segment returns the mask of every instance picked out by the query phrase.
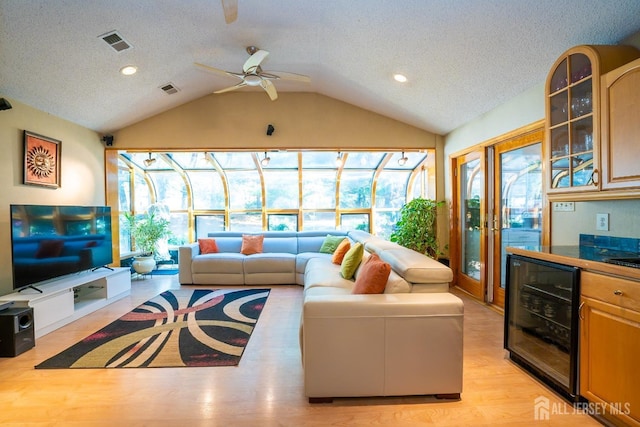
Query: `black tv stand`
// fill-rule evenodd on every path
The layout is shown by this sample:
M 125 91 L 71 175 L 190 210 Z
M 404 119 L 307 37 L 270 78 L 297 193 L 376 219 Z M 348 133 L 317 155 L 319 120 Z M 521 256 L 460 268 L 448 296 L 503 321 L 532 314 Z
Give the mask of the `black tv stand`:
M 28 285 L 18 290 L 18 292 L 22 292 L 23 290 L 28 289 L 30 288 L 35 290 L 40 293 L 43 293 L 43 291 L 32 285 Z
M 93 272 L 102 268 L 109 269 L 107 270 L 114 271 L 114 269 L 106 265 L 101 266 L 97 267 L 96 267 L 90 270 Z

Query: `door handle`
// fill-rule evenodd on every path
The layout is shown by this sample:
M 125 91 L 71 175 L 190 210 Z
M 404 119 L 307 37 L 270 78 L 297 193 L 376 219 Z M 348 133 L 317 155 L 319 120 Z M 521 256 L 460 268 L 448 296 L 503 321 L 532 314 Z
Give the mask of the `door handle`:
M 582 301 L 579 306 L 578 310 L 579 318 L 580 320 L 584 320 L 584 318 L 582 314 L 582 310 L 585 303 L 586 302 Z

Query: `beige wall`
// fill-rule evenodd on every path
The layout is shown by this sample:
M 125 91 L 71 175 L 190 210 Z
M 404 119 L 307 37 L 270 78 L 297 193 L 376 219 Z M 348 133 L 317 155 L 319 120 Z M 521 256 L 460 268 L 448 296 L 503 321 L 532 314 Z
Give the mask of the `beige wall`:
M 579 234 L 590 234 L 608 236 L 640 238 L 640 221 L 638 221 L 638 212 L 640 212 L 640 200 L 608 200 L 606 201 L 593 201 L 575 202 L 575 211 L 569 212 L 552 212 L 551 217 L 552 226 L 551 241 L 553 245 L 577 245 L 579 241 Z M 596 214 L 609 214 L 609 231 L 596 230 Z
M 311 93 L 281 93 L 275 102 L 260 92 L 235 92 L 225 94 L 209 95 L 185 104 L 122 129 L 114 133 L 114 149 L 256 149 L 260 151 L 275 149 L 361 149 L 376 148 L 415 149 L 436 147 L 436 135 L 409 125 L 322 95 Z M 267 124 L 273 124 L 275 131 L 271 137 L 266 135 Z
M 104 149 L 97 133 L 10 99 L 13 109 L 0 112 L 0 140 L 2 144 L 2 155 L 0 155 L 0 181 L 3 185 L 0 195 L 0 295 L 12 292 L 9 204 L 60 204 L 101 205 L 105 203 L 104 179 Z M 61 141 L 61 188 L 55 189 L 22 184 L 23 176 L 23 130 L 35 132 Z

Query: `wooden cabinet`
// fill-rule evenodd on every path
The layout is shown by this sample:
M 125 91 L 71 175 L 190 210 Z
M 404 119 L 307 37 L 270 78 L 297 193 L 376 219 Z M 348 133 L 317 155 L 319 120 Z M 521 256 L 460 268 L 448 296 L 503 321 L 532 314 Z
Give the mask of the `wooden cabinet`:
M 640 371 L 638 367 L 638 356 L 640 352 L 640 282 L 618 277 L 585 271 L 581 273 L 580 338 L 580 394 L 591 402 L 597 404 L 598 409 L 606 412 L 605 417 L 617 425 L 640 426 Z
M 546 138 L 547 144 L 544 151 L 545 165 L 549 193 L 599 190 L 600 138 L 601 110 L 600 105 L 601 75 L 635 59 L 640 56 L 640 51 L 630 46 L 607 46 L 585 45 L 572 48 L 559 57 L 548 75 L 545 88 L 546 102 Z
M 602 175 L 602 189 L 614 189 L 640 187 L 640 59 L 618 68 L 602 76 Z

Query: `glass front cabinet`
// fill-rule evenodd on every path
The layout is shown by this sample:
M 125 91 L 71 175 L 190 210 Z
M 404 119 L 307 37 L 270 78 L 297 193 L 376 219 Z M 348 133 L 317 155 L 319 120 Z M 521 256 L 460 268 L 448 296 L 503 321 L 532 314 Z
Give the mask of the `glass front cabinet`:
M 600 79 L 601 75 L 634 59 L 639 53 L 635 48 L 628 46 L 584 46 L 575 47 L 567 51 L 556 61 L 548 75 L 545 88 L 546 102 L 546 134 L 547 146 L 545 153 L 548 189 L 550 193 L 558 192 L 589 191 L 599 190 L 600 128 Z

